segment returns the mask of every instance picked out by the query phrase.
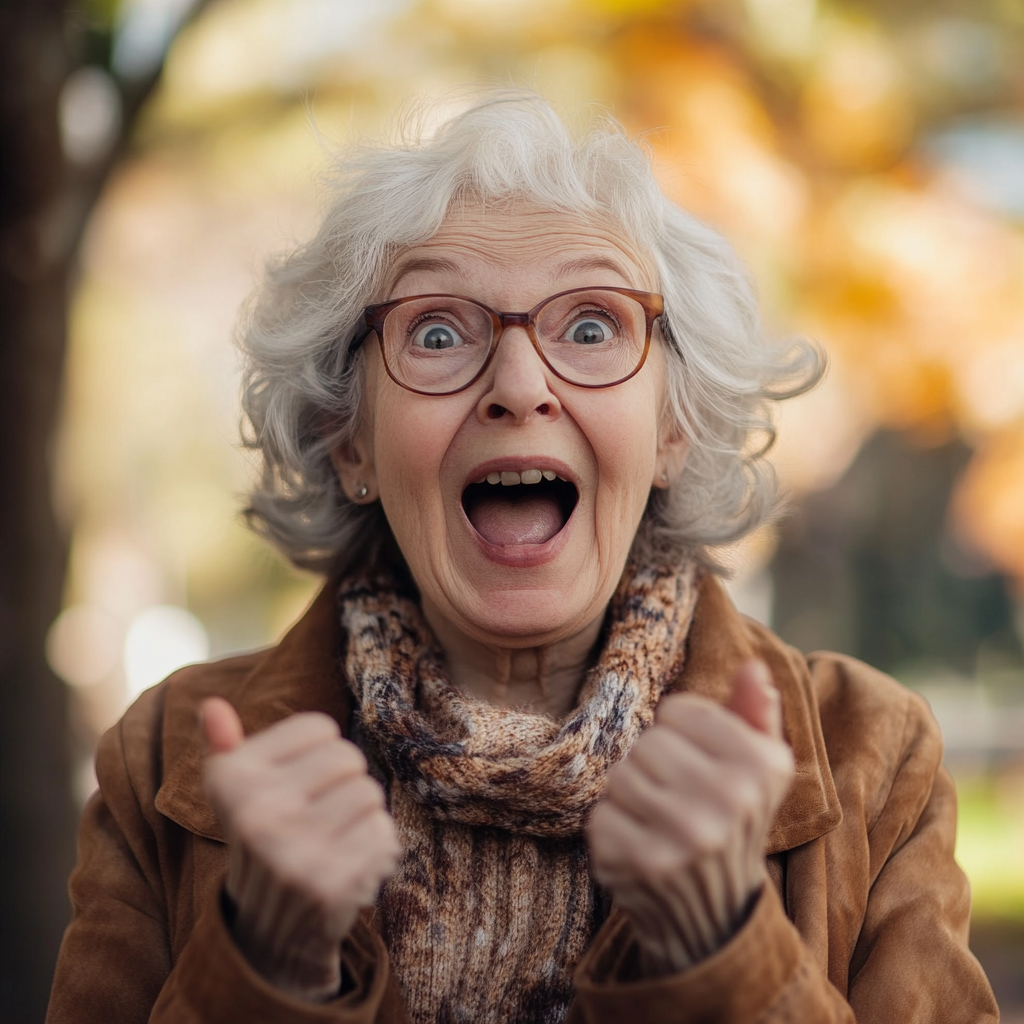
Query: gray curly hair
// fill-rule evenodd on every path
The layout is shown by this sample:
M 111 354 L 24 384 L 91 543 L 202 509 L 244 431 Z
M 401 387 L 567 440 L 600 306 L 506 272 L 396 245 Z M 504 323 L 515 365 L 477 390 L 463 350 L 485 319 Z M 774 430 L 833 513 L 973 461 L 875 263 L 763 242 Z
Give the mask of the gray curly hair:
M 764 346 L 754 291 L 734 252 L 721 236 L 670 202 L 657 185 L 647 152 L 606 116 L 574 138 L 546 101 L 532 93 L 506 90 L 489 93 L 431 133 L 417 129 L 414 117 L 399 122 L 397 142 L 352 148 L 329 169 L 327 209 L 313 239 L 271 263 L 249 306 L 240 338 L 245 360 L 243 443 L 260 453 L 263 466 L 246 511 L 248 522 L 299 567 L 327 573 L 373 558 L 395 545 L 380 504 L 356 505 L 345 497 L 328 456 L 333 448 L 352 439 L 359 428 L 364 385 L 363 352 L 347 356 L 365 306 L 380 299 L 388 272 L 401 252 L 434 236 L 454 204 L 470 200 L 492 204 L 524 201 L 535 207 L 611 222 L 652 261 L 665 302 L 662 332 L 667 341 L 668 413 L 690 445 L 684 472 L 672 488 L 652 490 L 633 548 L 637 557 L 676 560 L 691 556 L 713 566 L 712 548 L 739 539 L 771 516 L 776 506 L 776 476 L 764 456 L 774 439 L 770 403 L 801 393 L 820 380 L 824 363 L 818 348 L 801 341 L 781 350 Z

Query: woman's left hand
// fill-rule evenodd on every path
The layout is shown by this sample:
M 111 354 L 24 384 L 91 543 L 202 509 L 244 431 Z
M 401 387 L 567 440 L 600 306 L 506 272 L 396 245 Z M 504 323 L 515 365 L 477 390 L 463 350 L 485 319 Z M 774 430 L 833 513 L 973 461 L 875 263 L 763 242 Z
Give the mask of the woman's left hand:
M 591 861 L 595 877 L 631 917 L 641 948 L 644 973 L 663 974 L 683 970 L 719 950 L 740 927 L 765 879 L 763 853 L 768 829 L 794 774 L 792 754 L 783 738 L 779 698 L 763 662 L 752 661 L 739 668 L 730 700 L 724 706 L 691 694 L 673 694 L 661 700 L 654 725 L 641 737 L 629 755 L 610 772 L 606 797 L 594 808 L 589 825 Z

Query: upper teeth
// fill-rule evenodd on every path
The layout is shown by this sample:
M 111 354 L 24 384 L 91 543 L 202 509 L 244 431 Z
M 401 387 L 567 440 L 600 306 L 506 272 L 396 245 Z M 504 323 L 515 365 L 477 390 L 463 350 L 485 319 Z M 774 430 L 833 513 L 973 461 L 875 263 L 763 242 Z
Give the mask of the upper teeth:
M 521 484 L 538 484 L 542 478 L 549 481 L 553 481 L 557 478 L 565 480 L 552 470 L 527 469 L 521 472 L 510 471 L 492 472 L 486 475 L 486 482 L 493 485 L 511 486 Z M 482 479 L 479 483 L 485 482 Z

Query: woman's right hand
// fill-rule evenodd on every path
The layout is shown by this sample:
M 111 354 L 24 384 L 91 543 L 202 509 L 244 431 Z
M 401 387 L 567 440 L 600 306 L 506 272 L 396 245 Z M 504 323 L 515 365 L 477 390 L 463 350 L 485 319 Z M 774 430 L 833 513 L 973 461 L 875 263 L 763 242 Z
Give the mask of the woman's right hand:
M 312 712 L 295 715 L 246 740 L 238 715 L 227 701 L 217 697 L 205 699 L 199 713 L 205 741 L 204 788 L 228 841 L 229 863 L 225 888 L 235 907 L 233 937 L 252 966 L 267 980 L 294 996 L 317 1002 L 335 997 L 341 987 L 340 944 L 354 924 L 360 908 L 374 903 L 379 887 L 396 866 L 401 849 L 379 785 L 368 775 L 365 759 L 357 747 L 341 737 L 337 724 L 327 715 Z

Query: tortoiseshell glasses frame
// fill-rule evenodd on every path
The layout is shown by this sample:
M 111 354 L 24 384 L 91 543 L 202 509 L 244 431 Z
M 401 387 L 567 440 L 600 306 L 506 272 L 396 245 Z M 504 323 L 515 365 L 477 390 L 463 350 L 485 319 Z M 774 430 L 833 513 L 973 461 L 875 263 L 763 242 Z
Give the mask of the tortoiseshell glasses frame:
M 548 297 L 526 312 L 501 312 L 469 297 L 440 293 L 431 293 L 404 297 L 366 306 L 363 318 L 367 330 L 352 341 L 348 355 L 350 359 L 372 332 L 378 338 L 386 372 L 397 385 L 413 393 L 441 397 L 458 393 L 468 388 L 485 373 L 493 358 L 505 329 L 511 326 L 524 327 L 535 350 L 547 368 L 558 378 L 572 385 L 592 389 L 613 387 L 630 379 L 643 367 L 649 352 L 653 325 L 664 312 L 664 298 L 659 294 L 615 286 L 596 286 L 564 290 Z M 537 318 L 552 302 L 576 295 L 608 293 L 632 299 L 643 311 L 645 326 L 642 350 L 638 348 L 635 361 L 626 373 L 620 373 L 611 380 L 596 382 L 579 380 L 554 365 L 545 350 L 537 329 Z M 428 299 L 451 300 L 469 304 L 489 318 L 490 334 L 485 358 L 467 380 L 444 390 L 429 390 L 406 382 L 388 357 L 387 324 L 390 316 L 401 307 Z

